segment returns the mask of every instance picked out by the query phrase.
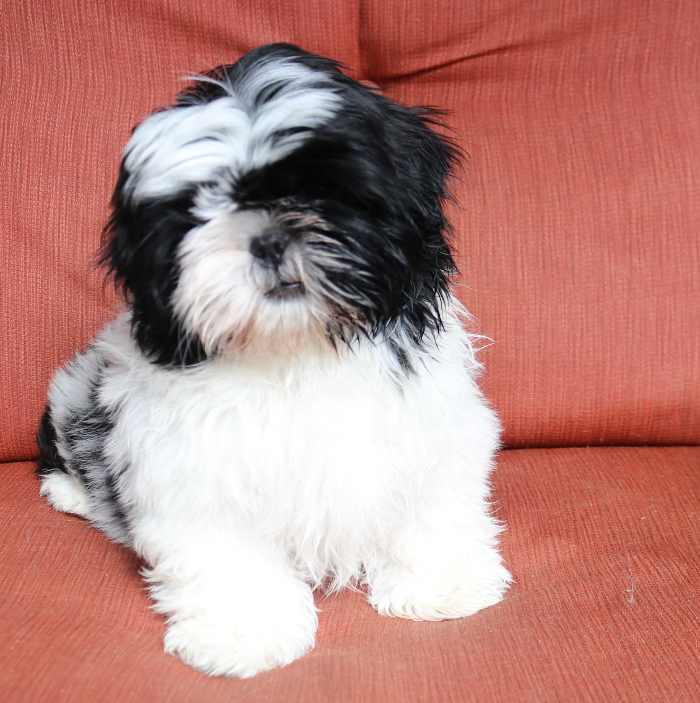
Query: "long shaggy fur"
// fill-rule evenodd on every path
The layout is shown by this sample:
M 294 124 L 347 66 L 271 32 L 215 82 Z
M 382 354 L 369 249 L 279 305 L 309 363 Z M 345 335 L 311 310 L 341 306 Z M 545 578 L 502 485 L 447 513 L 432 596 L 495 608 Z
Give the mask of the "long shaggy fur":
M 403 107 L 347 78 L 336 63 L 288 45 L 269 45 L 194 80 L 170 108 L 153 113 L 136 128 L 124 152 L 101 257 L 126 296 L 127 310 L 100 332 L 92 345 L 55 374 L 39 432 L 41 492 L 56 509 L 81 515 L 114 540 L 135 550 L 146 561 L 145 575 L 158 611 L 168 618 L 165 648 L 206 673 L 245 676 L 293 661 L 313 647 L 316 625 L 313 588 L 365 587 L 371 604 L 382 614 L 421 619 L 460 618 L 500 600 L 510 580 L 497 550 L 498 525 L 489 513 L 489 480 L 500 425 L 474 383 L 479 367 L 448 282 L 454 271 L 442 206 L 455 149 L 430 128 L 435 116 L 429 110 Z

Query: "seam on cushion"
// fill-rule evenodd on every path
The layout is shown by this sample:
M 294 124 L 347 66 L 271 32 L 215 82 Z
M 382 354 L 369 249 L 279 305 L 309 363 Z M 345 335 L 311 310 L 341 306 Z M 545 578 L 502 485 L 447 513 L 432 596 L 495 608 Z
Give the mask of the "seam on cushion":
M 9 463 L 32 462 L 36 462 L 38 459 L 38 454 L 35 454 L 28 457 L 26 456 L 3 456 L 0 462 L 2 464 Z
M 594 444 L 543 445 L 508 445 L 501 448 L 499 453 L 519 451 L 543 450 L 556 449 L 591 449 L 596 450 L 600 449 L 613 448 L 631 449 L 638 448 L 689 448 L 696 449 L 700 448 L 700 442 L 696 444 L 682 443 L 650 443 L 628 444 L 630 443 Z M 0 460 L 0 464 L 18 463 L 27 462 L 35 462 L 39 459 L 37 455 L 33 455 L 28 457 L 4 457 Z
M 369 65 L 367 53 L 367 45 L 364 33 L 367 25 L 366 18 L 366 9 L 365 4 L 366 0 L 358 0 L 357 25 L 357 54 L 358 58 L 356 70 L 360 79 L 371 80 L 371 76 L 369 70 Z
M 507 445 L 501 448 L 500 452 L 524 451 L 539 450 L 562 449 L 591 449 L 595 450 L 599 449 L 614 448 L 630 449 L 641 448 L 691 448 L 695 449 L 700 448 L 700 444 L 678 443 L 668 442 L 670 443 L 639 443 L 635 444 L 627 443 L 589 444 L 582 443 L 578 444 L 559 445 L 555 444 Z

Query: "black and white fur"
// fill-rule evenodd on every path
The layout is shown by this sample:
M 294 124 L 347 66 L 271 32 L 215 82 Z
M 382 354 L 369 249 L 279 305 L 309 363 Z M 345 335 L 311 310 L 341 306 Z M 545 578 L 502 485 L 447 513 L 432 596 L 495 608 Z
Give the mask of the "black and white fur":
M 168 616 L 165 648 L 206 673 L 245 676 L 291 662 L 313 647 L 317 621 L 312 589 L 360 585 L 381 614 L 428 620 L 463 617 L 501 600 L 510 578 L 496 549 L 499 527 L 489 512 L 489 476 L 499 439 L 499 423 L 474 383 L 479 365 L 448 282 L 455 268 L 446 239 L 445 184 L 455 153 L 431 128 L 431 111 L 404 107 L 347 78 L 334 62 L 279 43 L 255 49 L 235 63 L 196 78 L 171 107 L 154 113 L 137 127 L 124 153 L 101 258 L 125 293 L 128 309 L 102 330 L 90 346 L 55 374 L 39 433 L 41 492 L 56 509 L 83 516 L 114 540 L 134 549 L 146 562 L 145 575 L 158 611 Z

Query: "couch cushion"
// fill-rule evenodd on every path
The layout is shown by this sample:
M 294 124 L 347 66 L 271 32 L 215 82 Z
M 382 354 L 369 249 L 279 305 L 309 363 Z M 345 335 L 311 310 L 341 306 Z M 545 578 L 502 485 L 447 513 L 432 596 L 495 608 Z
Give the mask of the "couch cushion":
M 22 692 L 22 700 L 129 702 L 304 701 L 383 702 L 394 701 L 646 701 L 683 703 L 700 700 L 698 657 L 700 547 L 697 526 L 700 520 L 700 447 L 523 450 L 504 452 L 496 474 L 497 514 L 509 524 L 504 537 L 505 555 L 517 581 L 503 603 L 465 620 L 440 623 L 416 623 L 379 617 L 357 593 L 318 600 L 321 612 L 317 647 L 311 654 L 288 667 L 245 681 L 207 678 L 161 652 L 162 619 L 150 611 L 134 558 L 78 519 L 54 512 L 39 497 L 29 463 L 4 465 L 5 485 L 0 497 L 0 633 L 0 690 Z
M 87 341 L 109 315 L 114 299 L 91 268 L 121 149 L 135 121 L 173 97 L 179 76 L 235 59 L 252 45 L 286 39 L 344 60 L 391 95 L 410 103 L 430 103 L 451 111 L 446 119 L 470 158 L 453 187 L 460 205 L 451 209 L 464 284 L 459 292 L 478 319 L 482 331 L 497 342 L 483 356 L 488 368 L 486 388 L 504 418 L 507 444 L 518 445 L 609 443 L 689 443 L 700 437 L 700 307 L 697 303 L 700 272 L 700 137 L 697 27 L 700 23 L 700 2 L 639 3 L 634 0 L 543 3 L 535 11 L 514 0 L 483 0 L 475 4 L 446 0 L 375 0 L 358 4 L 307 0 L 281 3 L 132 0 L 116 3 L 31 3 L 9 0 L 0 19 L 0 49 L 6 69 L 0 137 L 4 180 L 0 195 L 0 339 L 1 418 L 13 418 L 0 438 L 0 459 L 27 458 L 34 454 L 33 434 L 51 370 Z

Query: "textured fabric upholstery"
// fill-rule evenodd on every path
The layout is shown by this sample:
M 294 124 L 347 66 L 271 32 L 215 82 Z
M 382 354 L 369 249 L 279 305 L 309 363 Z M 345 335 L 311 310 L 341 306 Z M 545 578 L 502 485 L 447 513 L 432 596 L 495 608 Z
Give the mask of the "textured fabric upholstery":
M 695 703 L 700 696 L 698 671 L 700 611 L 699 588 L 700 448 L 589 448 L 514 450 L 503 453 L 496 482 L 498 513 L 509 525 L 503 548 L 517 580 L 504 603 L 461 621 L 421 623 L 379 617 L 356 592 L 317 601 L 321 611 L 317 648 L 288 667 L 244 681 L 207 678 L 162 653 L 163 619 L 151 612 L 135 559 L 78 519 L 56 514 L 38 496 L 29 463 L 5 465 L 6 482 L 0 500 L 0 593 L 0 633 L 0 690 L 22 692 L 21 701 L 211 703 L 241 701 L 300 703 L 375 703 L 433 701 L 487 702 L 514 701 L 614 701 Z
M 532 4 L 516 0 L 363 0 L 359 2 L 227 0 L 136 0 L 37 2 L 6 0 L 0 20 L 3 107 L 0 113 L 0 462 L 5 481 L 0 492 L 0 688 L 7 701 L 240 701 L 534 701 L 699 701 L 700 446 L 584 448 L 588 445 L 699 445 L 700 435 L 700 1 L 552 0 Z M 319 601 L 322 622 L 315 651 L 290 667 L 246 681 L 208 679 L 162 653 L 163 620 L 151 612 L 135 559 L 77 519 L 52 512 L 40 498 L 29 461 L 35 456 L 34 434 L 52 370 L 88 341 L 119 303 L 93 264 L 122 147 L 136 121 L 173 98 L 181 76 L 235 60 L 255 44 L 286 40 L 344 61 L 353 73 L 403 102 L 443 107 L 445 127 L 466 153 L 449 208 L 459 266 L 459 295 L 476 317 L 474 328 L 495 341 L 484 352 L 484 389 L 503 418 L 506 445 L 494 480 L 498 514 L 508 525 L 503 546 L 516 583 L 503 603 L 463 621 L 422 624 L 379 618 L 356 593 Z
M 134 123 L 155 107 L 171 101 L 181 76 L 235 59 L 252 45 L 284 39 L 339 58 L 394 98 L 446 108 L 445 120 L 468 157 L 452 185 L 458 204 L 450 208 L 461 275 L 460 295 L 477 318 L 477 328 L 496 342 L 482 355 L 489 371 L 483 383 L 504 420 L 507 443 L 512 446 L 623 443 L 690 443 L 700 435 L 700 283 L 700 161 L 699 2 L 641 3 L 636 0 L 549 1 L 536 7 L 509 0 L 464 3 L 457 0 L 380 0 L 358 3 L 161 2 L 77 3 L 27 3 L 11 0 L 1 19 L 5 103 L 1 123 L 4 182 L 0 200 L 2 263 L 0 375 L 3 414 L 13 419 L 0 438 L 0 459 L 29 458 L 34 451 L 33 432 L 52 369 L 88 340 L 116 303 L 92 265 L 122 147 Z

